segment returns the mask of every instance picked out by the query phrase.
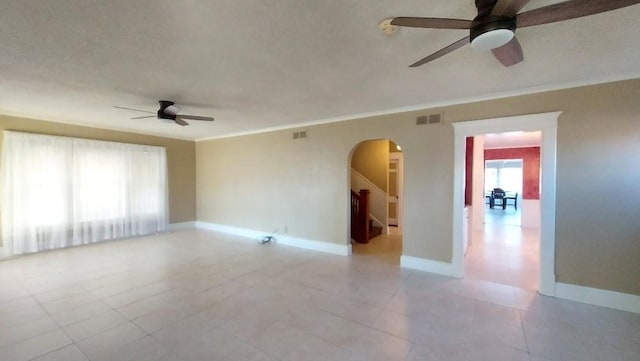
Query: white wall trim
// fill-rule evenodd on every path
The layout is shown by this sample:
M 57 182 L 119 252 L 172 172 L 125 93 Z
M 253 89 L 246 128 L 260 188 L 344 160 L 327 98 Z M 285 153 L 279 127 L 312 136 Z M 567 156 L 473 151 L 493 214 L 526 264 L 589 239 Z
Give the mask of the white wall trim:
M 453 272 L 452 264 L 448 263 L 431 260 L 423 258 L 402 255 L 400 259 L 401 267 L 411 269 L 432 273 L 446 276 L 450 277 L 455 276 Z
M 374 224 L 375 224 L 383 228 L 383 231 L 381 231 L 385 234 L 387 234 L 388 225 L 387 227 L 385 224 L 386 223 L 381 221 L 376 217 L 371 212 L 369 215 L 371 220 L 373 220 Z
M 380 188 L 363 175 L 359 172 L 353 168 L 350 168 L 352 175 L 355 175 L 356 177 L 361 179 L 363 183 L 367 184 L 367 188 L 371 188 L 370 190 L 373 192 L 377 192 L 385 195 L 386 197 L 386 192 Z M 354 192 L 358 192 L 360 190 L 358 189 L 354 189 L 353 188 Z
M 186 229 L 191 229 L 196 228 L 196 222 L 194 221 L 186 221 L 188 222 L 183 222 L 173 223 L 169 224 L 167 228 L 168 231 L 174 231 Z
M 486 201 L 484 185 L 485 171 L 485 159 L 484 155 L 485 147 L 485 138 L 482 134 L 474 137 L 473 148 L 472 187 L 472 204 L 477 206 L 472 207 L 470 215 L 472 231 L 484 231 L 485 213 L 485 203 Z
M 396 219 L 397 227 L 401 229 L 403 227 L 404 219 L 404 153 L 400 152 L 393 152 L 389 154 L 389 159 L 398 160 L 397 179 L 397 187 L 398 197 L 396 201 Z M 386 211 L 388 215 L 388 206 L 389 198 L 387 189 L 387 201 L 385 205 Z M 387 179 L 389 178 L 389 174 L 387 174 Z M 387 224 L 388 222 L 388 216 L 387 218 Z M 389 173 L 389 170 L 386 171 Z M 387 229 L 388 232 L 388 226 Z
M 310 250 L 333 254 L 344 256 L 351 255 L 352 250 L 351 248 L 351 244 L 347 245 L 342 245 L 319 241 L 311 240 L 288 236 L 282 235 L 276 235 L 276 243 L 284 245 L 296 247 Z
M 569 300 L 604 307 L 636 313 L 640 314 L 640 296 L 612 291 L 562 283 L 556 283 L 555 288 L 557 298 Z
M 531 114 L 484 119 L 458 122 L 451 123 L 455 129 L 455 134 L 466 138 L 468 136 L 483 135 L 489 133 L 498 133 L 516 131 L 540 131 L 542 128 L 557 127 L 557 120 L 562 111 L 552 112 Z
M 544 295 L 555 296 L 555 218 L 556 182 L 557 122 L 561 112 L 544 113 L 502 117 L 497 118 L 476 120 L 453 123 L 455 135 L 454 142 L 454 173 L 453 204 L 458 206 L 453 207 L 452 269 L 455 277 L 464 277 L 464 257 L 462 229 L 464 196 L 464 169 L 466 137 L 490 133 L 496 133 L 514 131 L 541 131 L 541 167 L 542 171 L 541 204 L 540 261 L 540 285 L 539 292 Z
M 257 240 L 261 240 L 263 237 L 271 234 L 271 232 L 264 232 L 247 229 L 236 227 L 213 223 L 200 221 L 196 221 L 196 228 L 201 229 L 217 232 L 223 233 L 236 236 Z
M 311 240 L 276 234 L 274 243 L 306 249 L 316 251 L 333 254 L 346 256 L 351 254 L 351 245 L 343 245 L 313 240 Z M 271 234 L 271 232 L 267 232 L 247 229 L 231 226 L 212 223 L 209 222 L 197 221 L 195 226 L 198 228 L 237 236 L 256 240 L 261 240 L 263 237 Z
M 490 93 L 476 96 L 446 100 L 438 101 L 376 111 L 339 116 L 329 118 L 282 125 L 247 131 L 219 135 L 199 138 L 195 139 L 196 142 L 270 132 L 275 131 L 304 127 L 365 118 L 414 111 L 419 111 L 448 106 L 478 102 L 546 92 L 552 91 L 613 82 L 639 78 L 640 73 L 636 72 L 622 74 L 578 81 L 562 82 L 509 91 Z
M 555 296 L 555 288 L 556 276 L 555 272 L 556 226 L 556 170 L 557 148 L 557 120 L 561 113 L 560 111 L 552 115 L 549 113 L 552 124 L 547 124 L 542 130 L 542 142 L 540 155 L 541 179 L 540 202 L 540 268 L 541 272 L 540 277 L 540 285 L 539 292 L 544 295 Z

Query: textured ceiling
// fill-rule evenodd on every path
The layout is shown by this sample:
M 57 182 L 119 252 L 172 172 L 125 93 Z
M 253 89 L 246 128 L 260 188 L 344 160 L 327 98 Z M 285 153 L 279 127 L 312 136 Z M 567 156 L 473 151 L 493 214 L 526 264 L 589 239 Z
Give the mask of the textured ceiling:
M 637 77 L 640 72 L 640 48 L 637 36 L 640 32 L 640 5 L 566 22 L 521 29 L 517 33 L 525 51 L 525 62 L 504 69 L 490 54 L 474 51 L 468 46 L 434 62 L 415 69 L 407 68 L 411 63 L 466 35 L 464 30 L 429 30 L 404 28 L 389 37 L 376 28 L 381 19 L 392 16 L 426 16 L 472 18 L 475 14 L 474 1 L 410 0 L 239 0 L 166 0 L 144 1 L 116 0 L 0 1 L 0 113 L 188 139 L 200 139 L 331 120 L 435 104 L 441 104 L 530 90 Z M 183 127 L 153 119 L 130 120 L 141 113 L 115 109 L 113 105 L 156 111 L 159 99 L 174 100 L 186 113 L 215 116 L 215 123 L 193 122 L 191 126 Z M 531 1 L 525 10 L 560 1 Z

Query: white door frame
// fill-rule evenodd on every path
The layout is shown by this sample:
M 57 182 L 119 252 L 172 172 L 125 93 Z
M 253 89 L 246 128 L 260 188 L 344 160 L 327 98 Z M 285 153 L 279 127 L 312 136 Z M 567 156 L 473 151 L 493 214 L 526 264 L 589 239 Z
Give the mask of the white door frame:
M 464 190 L 464 169 L 466 137 L 492 133 L 498 133 L 514 131 L 541 131 L 541 167 L 542 171 L 541 186 L 541 217 L 540 240 L 540 285 L 539 292 L 544 295 L 554 296 L 556 279 L 555 272 L 555 219 L 556 185 L 557 119 L 562 112 L 542 113 L 459 122 L 453 123 L 455 135 L 454 148 L 453 226 L 453 242 L 452 266 L 453 276 L 464 278 L 463 220 Z
M 392 160 L 393 159 L 398 161 L 398 166 L 396 171 L 397 175 L 397 185 L 396 183 L 397 191 L 396 208 L 396 212 L 397 228 L 402 229 L 403 216 L 402 212 L 403 208 L 403 153 L 399 152 L 393 152 L 389 154 L 389 159 Z M 389 221 L 388 212 L 388 208 L 387 210 L 387 230 L 388 228 Z M 390 174 L 387 174 L 388 179 Z M 388 188 L 387 193 L 388 195 Z

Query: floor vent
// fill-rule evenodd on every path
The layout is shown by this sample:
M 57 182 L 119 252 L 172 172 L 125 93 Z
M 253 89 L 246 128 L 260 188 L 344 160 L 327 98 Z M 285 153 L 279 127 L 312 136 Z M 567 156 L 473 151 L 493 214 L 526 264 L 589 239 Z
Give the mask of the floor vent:
M 442 124 L 443 122 L 441 113 L 433 113 L 435 114 L 431 114 L 422 116 L 418 116 L 416 119 L 416 125 L 425 125 Z

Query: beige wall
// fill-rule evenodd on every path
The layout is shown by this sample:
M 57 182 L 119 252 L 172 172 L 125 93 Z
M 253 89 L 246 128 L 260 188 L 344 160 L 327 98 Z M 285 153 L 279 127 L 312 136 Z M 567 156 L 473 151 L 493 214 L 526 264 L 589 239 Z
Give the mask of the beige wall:
M 348 240 L 349 172 L 349 154 L 358 143 L 372 139 L 392 139 L 402 145 L 404 156 L 404 187 L 405 195 L 403 253 L 407 255 L 451 263 L 452 250 L 453 128 L 450 122 L 563 110 L 559 120 L 558 141 L 556 273 L 562 282 L 634 294 L 640 294 L 640 202 L 640 80 L 628 81 L 389 115 L 309 127 L 310 138 L 303 140 L 291 140 L 289 130 L 196 143 L 196 174 L 198 220 L 268 232 L 287 226 L 290 234 L 302 238 L 346 245 Z M 415 126 L 415 116 L 442 111 L 447 124 L 441 125 Z
M 351 163 L 351 167 L 370 181 L 383 191 L 387 192 L 387 171 L 389 164 L 389 140 L 371 140 L 359 144 L 353 152 Z
M 0 130 L 11 130 L 65 136 L 111 141 L 158 146 L 162 146 L 166 148 L 168 168 L 169 188 L 170 223 L 192 221 L 196 220 L 195 205 L 195 142 L 174 139 L 150 136 L 132 133 L 114 131 L 64 124 L 0 115 Z

